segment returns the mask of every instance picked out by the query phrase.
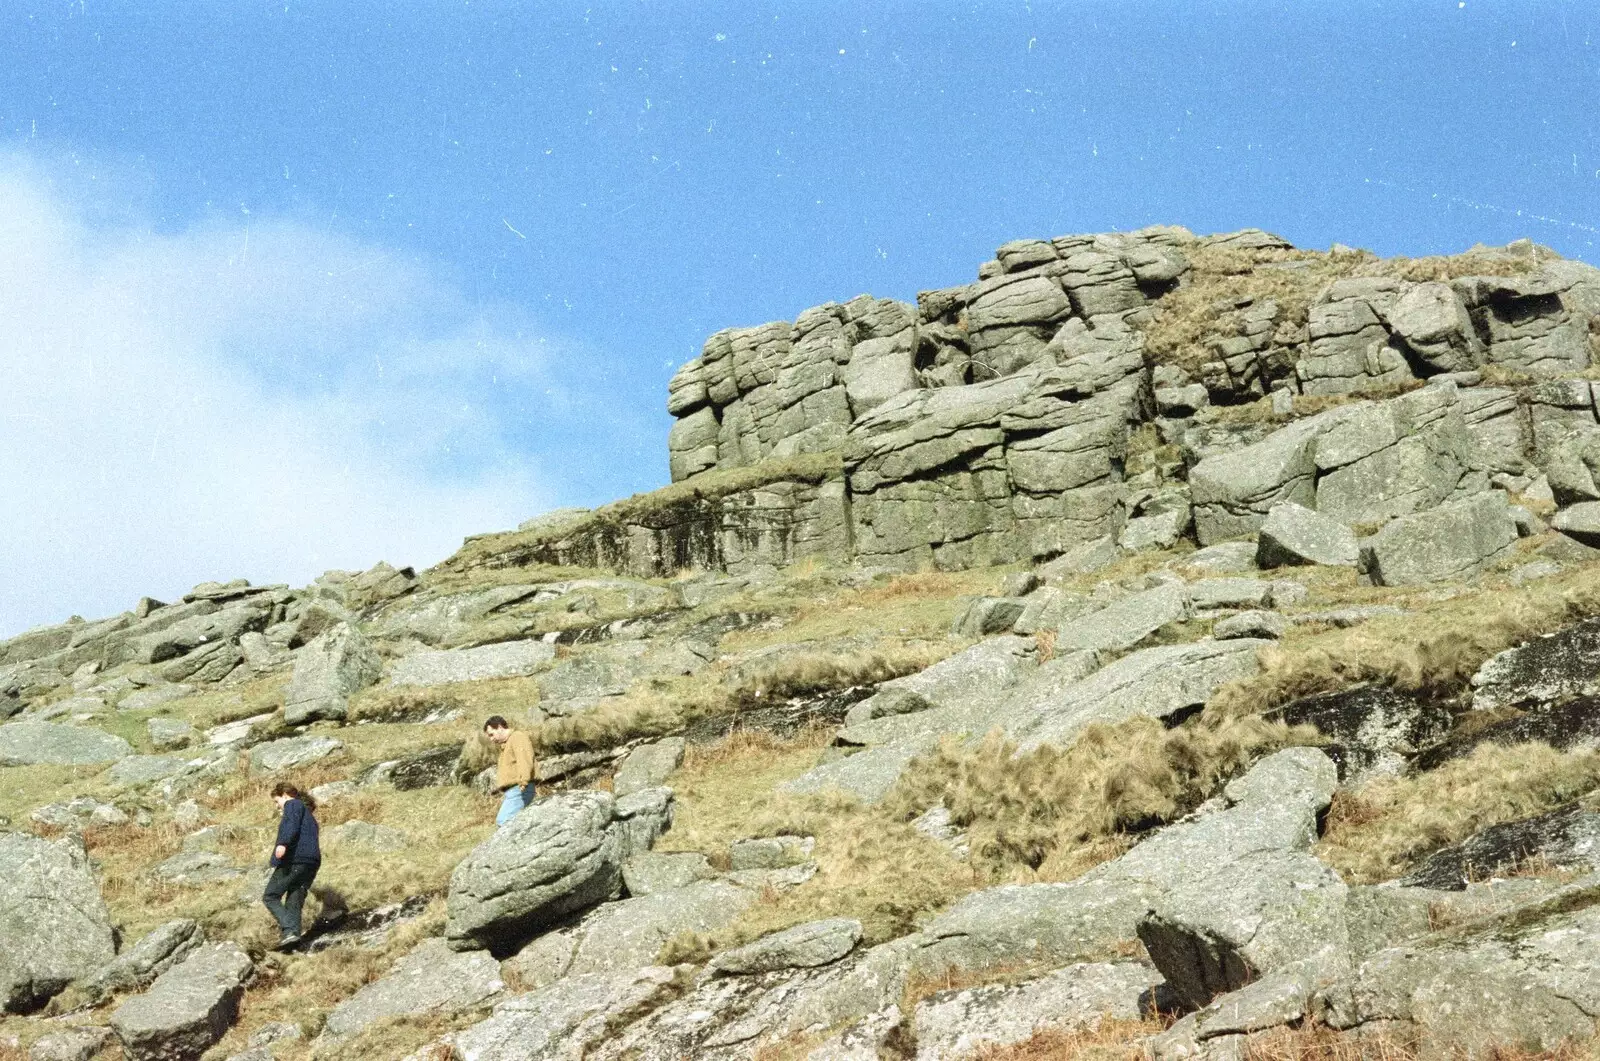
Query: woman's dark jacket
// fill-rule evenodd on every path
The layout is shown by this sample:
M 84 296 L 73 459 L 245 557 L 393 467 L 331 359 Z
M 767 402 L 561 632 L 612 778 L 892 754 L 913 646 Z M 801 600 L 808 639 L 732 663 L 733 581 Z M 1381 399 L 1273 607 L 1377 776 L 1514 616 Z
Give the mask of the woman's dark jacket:
M 284 805 L 270 865 L 275 867 L 284 862 L 303 864 L 320 864 L 321 859 L 318 824 L 312 813 L 301 800 L 291 798 Z M 276 855 L 277 846 L 285 847 L 285 856 L 281 861 Z

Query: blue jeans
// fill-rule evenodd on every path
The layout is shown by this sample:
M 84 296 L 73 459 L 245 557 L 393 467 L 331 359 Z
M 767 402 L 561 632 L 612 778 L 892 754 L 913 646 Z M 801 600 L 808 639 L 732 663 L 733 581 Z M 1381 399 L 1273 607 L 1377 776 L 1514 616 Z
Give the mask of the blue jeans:
M 502 802 L 496 818 L 496 826 L 502 826 L 522 810 L 534 797 L 533 784 L 522 786 L 513 786 L 505 791 Z
M 282 937 L 299 936 L 302 930 L 302 909 L 312 883 L 320 867 L 319 863 L 281 864 L 275 868 L 264 891 L 262 900 L 277 921 Z

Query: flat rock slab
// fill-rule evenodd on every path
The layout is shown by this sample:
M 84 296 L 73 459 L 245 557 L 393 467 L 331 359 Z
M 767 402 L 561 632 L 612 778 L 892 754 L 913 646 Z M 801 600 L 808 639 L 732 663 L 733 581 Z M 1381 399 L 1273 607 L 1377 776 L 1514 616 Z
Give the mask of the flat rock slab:
M 697 852 L 677 852 L 673 853 L 645 852 L 634 856 L 625 863 L 622 870 L 625 887 L 629 896 L 637 897 L 682 887 L 717 875 L 706 856 Z
M 697 881 L 683 887 L 603 905 L 587 915 L 572 933 L 575 945 L 565 974 L 619 973 L 654 965 L 664 945 L 682 932 L 711 933 L 729 924 L 759 898 L 759 893 L 724 880 Z
M 568 1061 L 572 1058 L 589 1056 L 588 1051 L 613 1038 L 621 1017 L 653 1009 L 676 994 L 673 969 L 655 967 L 618 975 L 591 974 L 565 978 L 534 991 L 499 1002 L 490 1018 L 446 1037 L 454 1056 L 465 1061 Z
M 87 976 L 112 960 L 115 950 L 109 915 L 81 843 L 70 837 L 54 843 L 20 832 L 0 831 L 0 1010 L 27 1011 L 47 1001 L 73 981 Z
M 1600 619 L 1588 619 L 1549 635 L 1531 640 L 1520 646 L 1500 653 L 1486 661 L 1473 676 L 1473 707 L 1479 710 L 1547 703 L 1571 696 L 1600 694 Z
M 141 989 L 204 942 L 204 934 L 198 923 L 191 919 L 178 919 L 157 927 L 96 972 L 84 984 L 86 991 L 93 997 L 103 997 L 114 993 Z
M 35 1041 L 28 1051 L 28 1061 L 88 1061 L 99 1054 L 110 1042 L 114 1036 L 110 1028 L 96 1025 L 83 1025 L 51 1033 Z
M 662 740 L 640 746 L 629 753 L 613 778 L 613 793 L 621 796 L 660 785 L 682 764 L 685 752 L 685 740 L 680 737 L 670 737 Z
M 1542 815 L 1490 826 L 1462 842 L 1435 852 L 1400 880 L 1403 886 L 1453 891 L 1465 890 L 1470 880 L 1503 874 L 1531 857 L 1556 868 L 1600 869 L 1600 816 L 1574 804 Z
M 392 686 L 427 686 L 530 675 L 555 658 L 555 645 L 540 640 L 524 640 L 497 643 L 473 648 L 440 651 L 426 650 L 415 652 L 397 661 L 393 666 L 389 681 Z
M 175 1061 L 196 1058 L 221 1038 L 236 1019 L 239 1000 L 253 971 L 253 962 L 238 945 L 230 941 L 202 946 L 156 978 L 149 990 L 122 1003 L 112 1015 L 111 1024 L 131 1061 Z
M 1586 695 L 1552 704 L 1536 704 L 1526 712 L 1457 736 L 1449 737 L 1419 754 L 1414 761 L 1417 769 L 1430 770 L 1448 761 L 1466 756 L 1482 744 L 1491 743 L 1507 747 L 1530 742 L 1540 742 L 1562 751 L 1580 748 L 1589 749 L 1600 747 L 1600 697 Z
M 1436 744 L 1447 736 L 1456 720 L 1447 705 L 1375 685 L 1363 685 L 1335 692 L 1301 698 L 1270 712 L 1268 716 L 1292 725 L 1313 725 L 1332 742 L 1323 749 L 1334 760 L 1345 783 L 1356 783 L 1371 776 L 1400 774 L 1417 750 Z
M 20 721 L 0 725 L 0 767 L 47 764 L 62 765 L 88 765 L 113 762 L 131 755 L 133 750 L 126 740 L 96 729 L 45 722 Z
M 498 963 L 485 951 L 455 952 L 441 938 L 425 940 L 398 962 L 384 977 L 365 986 L 329 1013 L 321 1038 L 334 1045 L 354 1037 L 376 1023 L 408 1015 L 442 1014 L 454 1015 L 487 1005 L 504 991 Z
M 863 929 L 860 922 L 852 919 L 834 918 L 800 925 L 764 936 L 746 945 L 717 955 L 710 964 L 710 970 L 727 975 L 750 975 L 794 968 L 813 968 L 833 963 L 845 957 L 860 941 Z
M 269 772 L 291 769 L 317 761 L 332 754 L 343 746 L 342 742 L 334 738 L 309 734 L 302 736 L 285 738 L 256 745 L 250 749 L 249 758 L 252 769 Z
M 1056 649 L 1062 652 L 1082 650 L 1121 650 L 1136 644 L 1162 627 L 1181 620 L 1188 614 L 1189 601 L 1188 590 L 1180 581 L 1131 595 L 1098 611 L 1063 624 L 1057 631 Z
M 1146 1014 L 1152 989 L 1162 981 L 1159 972 L 1133 961 L 1074 964 L 1039 978 L 1012 985 L 995 985 L 936 993 L 917 1005 L 911 1020 L 917 1046 L 916 1061 L 960 1061 L 989 1050 L 1025 1042 L 1042 1032 L 1097 1027 L 1103 1019 L 1135 1020 Z
M 113 785 L 126 788 L 149 784 L 179 775 L 189 768 L 189 759 L 182 756 L 158 755 L 130 755 L 115 763 L 107 773 L 107 777 Z

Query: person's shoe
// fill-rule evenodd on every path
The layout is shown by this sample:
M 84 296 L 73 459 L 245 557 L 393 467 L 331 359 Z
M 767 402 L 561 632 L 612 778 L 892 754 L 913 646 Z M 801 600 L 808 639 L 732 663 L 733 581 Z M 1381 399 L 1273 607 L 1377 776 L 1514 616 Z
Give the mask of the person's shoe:
M 302 940 L 302 936 L 298 934 L 292 934 L 281 937 L 274 949 L 280 952 L 287 951 L 291 949 Z

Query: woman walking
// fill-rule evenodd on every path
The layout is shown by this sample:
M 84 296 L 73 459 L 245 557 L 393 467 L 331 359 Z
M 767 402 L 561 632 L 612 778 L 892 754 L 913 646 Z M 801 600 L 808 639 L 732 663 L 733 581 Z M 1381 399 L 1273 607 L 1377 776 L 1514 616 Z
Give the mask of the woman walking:
M 263 894 L 263 901 L 279 925 L 281 937 L 275 949 L 286 951 L 302 939 L 301 915 L 305 899 L 320 867 L 319 827 L 314 814 L 316 801 L 285 780 L 273 786 L 272 797 L 281 812 L 280 823 L 270 862 L 273 872 Z

